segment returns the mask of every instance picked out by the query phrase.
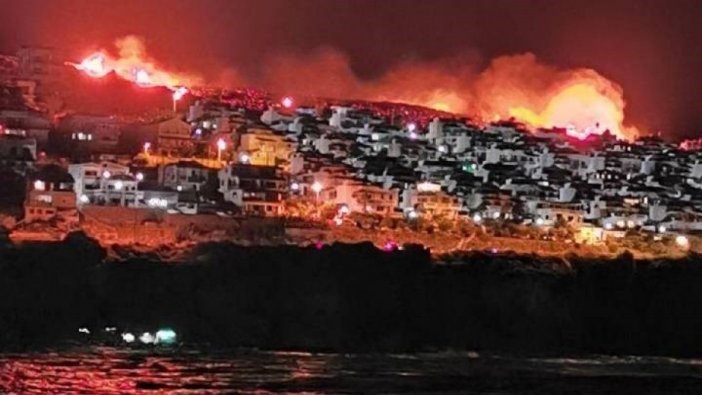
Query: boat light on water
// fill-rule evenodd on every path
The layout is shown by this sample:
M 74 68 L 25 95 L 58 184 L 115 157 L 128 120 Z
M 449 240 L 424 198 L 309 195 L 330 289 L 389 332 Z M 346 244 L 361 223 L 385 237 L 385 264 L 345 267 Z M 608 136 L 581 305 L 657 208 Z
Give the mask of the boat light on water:
M 152 344 L 155 342 L 155 338 L 152 334 L 148 332 L 144 332 L 139 338 L 140 341 L 144 344 Z
M 156 332 L 155 343 L 158 344 L 165 344 L 167 345 L 175 343 L 176 339 L 176 334 L 173 330 L 168 328 L 164 328 Z

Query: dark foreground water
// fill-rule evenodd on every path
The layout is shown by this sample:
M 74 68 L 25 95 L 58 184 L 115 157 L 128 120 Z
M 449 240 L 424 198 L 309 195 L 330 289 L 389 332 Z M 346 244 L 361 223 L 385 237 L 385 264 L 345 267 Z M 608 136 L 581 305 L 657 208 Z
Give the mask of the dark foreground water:
M 645 394 L 700 393 L 702 389 L 702 360 L 652 357 L 618 357 L 598 356 L 571 358 L 532 358 L 477 354 L 473 352 L 409 354 L 323 354 L 247 351 L 217 352 L 194 349 L 164 350 L 81 346 L 67 349 L 17 354 L 0 354 L 0 393 L 17 394 L 115 394 L 168 393 L 183 394 L 250 393 L 455 393 L 482 394 L 578 394 L 611 393 Z

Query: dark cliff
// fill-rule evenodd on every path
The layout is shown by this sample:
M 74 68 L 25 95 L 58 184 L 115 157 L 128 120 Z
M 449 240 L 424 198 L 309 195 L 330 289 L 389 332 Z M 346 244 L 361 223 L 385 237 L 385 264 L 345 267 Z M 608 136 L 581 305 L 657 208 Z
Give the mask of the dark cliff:
M 229 244 L 202 244 L 185 263 L 164 263 L 145 256 L 110 262 L 99 245 L 81 235 L 73 235 L 63 242 L 0 248 L 0 347 L 30 347 L 55 343 L 75 337 L 78 326 L 115 325 L 126 328 L 172 326 L 184 341 L 207 342 L 218 346 L 357 351 L 459 349 L 549 353 L 608 353 L 700 355 L 702 348 L 702 315 L 702 271 L 698 256 L 672 261 L 637 261 L 626 255 L 610 261 L 548 260 L 533 257 L 474 254 L 442 264 L 433 263 L 428 252 L 416 247 L 390 253 L 381 251 L 368 244 L 327 246 L 323 248 L 277 247 L 242 247 Z

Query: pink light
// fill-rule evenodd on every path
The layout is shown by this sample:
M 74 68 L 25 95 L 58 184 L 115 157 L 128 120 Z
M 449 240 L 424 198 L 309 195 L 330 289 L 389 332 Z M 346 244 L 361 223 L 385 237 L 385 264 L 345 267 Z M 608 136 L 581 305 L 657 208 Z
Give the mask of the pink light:
M 387 252 L 391 252 L 398 249 L 398 244 L 394 241 L 387 241 L 383 247 L 383 250 Z
M 290 108 L 293 106 L 294 102 L 293 98 L 289 96 L 285 96 L 281 101 L 282 106 L 285 108 Z

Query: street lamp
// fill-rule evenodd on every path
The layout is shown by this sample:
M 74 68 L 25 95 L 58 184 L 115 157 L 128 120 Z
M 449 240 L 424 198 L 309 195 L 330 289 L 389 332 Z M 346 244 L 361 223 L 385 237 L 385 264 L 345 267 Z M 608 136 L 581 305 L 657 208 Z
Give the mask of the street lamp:
M 141 171 L 136 174 L 136 178 L 137 182 L 135 186 L 134 195 L 134 207 L 138 207 L 139 203 L 138 192 L 138 186 L 140 181 L 141 183 L 144 179 L 144 175 Z
M 318 218 L 320 217 L 319 200 L 319 197 L 320 193 L 323 188 L 323 185 L 318 181 L 314 181 L 312 185 L 311 184 L 311 189 L 315 192 L 316 196 L 315 200 L 315 204 Z
M 318 181 L 314 181 L 311 187 L 311 188 L 316 194 L 318 200 L 320 192 L 323 188 L 322 184 Z
M 184 87 L 177 87 L 173 92 L 172 96 L 173 102 L 172 100 L 173 106 L 173 113 L 177 112 L 177 103 L 188 91 L 188 89 Z
M 143 145 L 143 151 L 145 155 L 148 155 L 151 147 L 151 143 L 149 142 L 145 142 Z
M 217 141 L 218 156 L 217 157 L 218 161 L 222 161 L 221 160 L 222 151 L 226 148 L 226 143 L 223 138 L 219 138 Z

